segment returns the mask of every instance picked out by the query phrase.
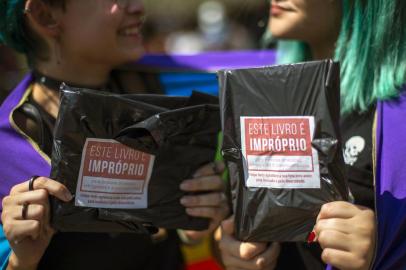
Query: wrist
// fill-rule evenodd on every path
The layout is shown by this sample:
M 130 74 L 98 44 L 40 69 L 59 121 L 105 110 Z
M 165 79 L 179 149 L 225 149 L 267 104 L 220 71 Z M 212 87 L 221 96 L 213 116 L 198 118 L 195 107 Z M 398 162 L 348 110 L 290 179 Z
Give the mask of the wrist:
M 22 261 L 18 259 L 14 252 L 12 252 L 9 258 L 7 270 L 36 270 L 37 268 L 37 264 L 25 264 L 21 262 Z

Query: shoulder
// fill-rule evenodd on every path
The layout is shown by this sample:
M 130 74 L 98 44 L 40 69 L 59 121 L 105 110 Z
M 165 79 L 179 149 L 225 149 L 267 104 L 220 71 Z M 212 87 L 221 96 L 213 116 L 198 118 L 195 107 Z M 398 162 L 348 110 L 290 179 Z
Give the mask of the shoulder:
M 14 89 L 7 97 L 1 105 L 0 108 L 0 122 L 3 118 L 7 118 L 14 108 L 18 106 L 28 91 L 28 89 L 33 79 L 31 74 L 28 74 Z
M 31 77 L 27 76 L 10 94 L 0 107 L 0 163 L 1 167 L 0 176 L 0 199 L 7 195 L 12 186 L 21 182 L 33 175 L 49 175 L 50 166 L 48 161 L 43 158 L 39 152 L 32 139 L 25 134 L 17 127 L 13 118 L 11 117 L 15 109 L 19 107 L 24 101 L 28 91 L 29 86 L 32 81 Z

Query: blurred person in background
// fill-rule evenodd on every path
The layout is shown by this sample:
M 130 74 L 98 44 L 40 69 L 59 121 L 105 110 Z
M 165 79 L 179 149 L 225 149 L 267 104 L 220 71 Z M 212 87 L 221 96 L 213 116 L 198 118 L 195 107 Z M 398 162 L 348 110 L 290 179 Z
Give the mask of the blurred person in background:
M 235 50 L 250 49 L 254 48 L 253 39 L 252 37 L 246 29 L 237 23 L 233 22 L 228 18 L 225 5 L 220 1 L 209 0 L 201 3 L 197 10 L 197 29 L 194 31 L 187 31 L 175 32 L 169 35 L 165 45 L 167 53 L 176 53 L 185 54 L 198 53 L 204 51 L 214 51 Z

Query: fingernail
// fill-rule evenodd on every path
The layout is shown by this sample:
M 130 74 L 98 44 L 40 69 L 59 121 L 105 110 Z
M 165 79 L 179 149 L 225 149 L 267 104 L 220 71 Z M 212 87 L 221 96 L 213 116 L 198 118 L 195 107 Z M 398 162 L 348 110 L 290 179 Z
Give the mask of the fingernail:
M 181 197 L 180 203 L 183 205 L 187 204 L 189 202 L 188 198 L 184 197 L 182 199 Z
M 225 169 L 225 165 L 224 162 L 217 162 L 217 168 L 219 172 L 219 173 L 223 173 Z
M 264 258 L 260 258 L 257 260 L 257 264 L 256 262 L 257 266 L 258 266 L 262 269 L 265 265 L 265 259 Z
M 316 235 L 315 231 L 313 231 L 308 235 L 307 242 L 309 244 L 310 244 L 314 242 L 315 242 L 316 236 Z
M 190 183 L 186 182 L 187 180 L 181 184 L 180 187 L 181 190 L 186 190 L 190 188 L 191 187 Z
M 73 196 L 67 189 L 64 193 L 64 197 L 66 201 L 67 202 L 71 201 L 73 198 Z

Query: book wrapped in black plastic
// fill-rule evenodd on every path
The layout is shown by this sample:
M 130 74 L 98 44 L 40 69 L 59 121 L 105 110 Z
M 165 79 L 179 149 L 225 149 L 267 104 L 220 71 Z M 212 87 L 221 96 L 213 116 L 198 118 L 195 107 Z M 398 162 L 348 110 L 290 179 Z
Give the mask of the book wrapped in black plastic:
M 201 166 L 214 160 L 220 122 L 218 98 L 196 92 L 190 97 L 171 97 L 160 95 L 120 95 L 85 89 L 75 89 L 64 85 L 61 94 L 61 105 L 54 132 L 54 139 L 51 177 L 62 183 L 75 195 L 75 199 L 66 204 L 54 198 L 51 200 L 53 226 L 60 231 L 93 232 L 142 232 L 155 231 L 156 227 L 172 229 L 185 229 L 202 230 L 208 227 L 208 219 L 188 216 L 179 199 L 185 194 L 178 188 L 181 182 L 192 177 L 193 173 Z
M 235 229 L 237 238 L 244 241 L 305 241 L 314 226 L 317 215 L 322 205 L 328 202 L 340 200 L 348 200 L 349 193 L 344 171 L 344 165 L 341 151 L 339 121 L 340 117 L 340 89 L 339 64 L 329 60 L 250 69 L 224 70 L 219 72 L 221 114 L 224 137 L 222 151 L 229 168 L 235 218 Z

